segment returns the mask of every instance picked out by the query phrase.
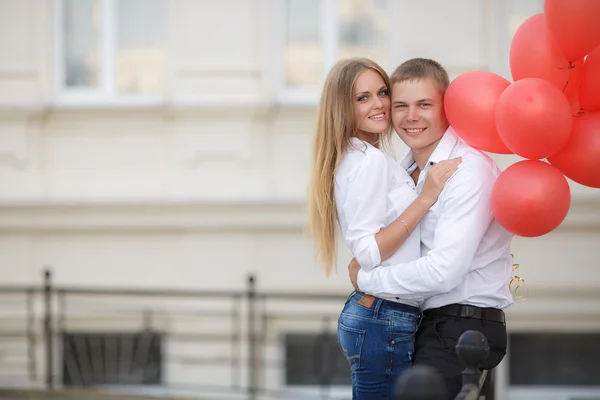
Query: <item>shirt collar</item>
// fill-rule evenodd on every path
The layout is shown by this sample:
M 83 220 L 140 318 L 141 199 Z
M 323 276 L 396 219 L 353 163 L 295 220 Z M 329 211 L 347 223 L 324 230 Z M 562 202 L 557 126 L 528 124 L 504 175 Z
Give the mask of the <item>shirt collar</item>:
M 449 159 L 458 141 L 458 136 L 452 127 L 450 125 L 431 155 L 427 163 L 432 165 L 437 163 L 440 161 Z M 401 166 L 410 173 L 414 171 L 417 167 L 416 163 L 413 156 L 412 149 L 399 161 Z
M 362 150 L 364 151 L 368 147 L 370 147 L 377 148 L 368 142 L 364 141 L 359 138 L 353 135 L 350 139 L 350 144 L 356 149 Z

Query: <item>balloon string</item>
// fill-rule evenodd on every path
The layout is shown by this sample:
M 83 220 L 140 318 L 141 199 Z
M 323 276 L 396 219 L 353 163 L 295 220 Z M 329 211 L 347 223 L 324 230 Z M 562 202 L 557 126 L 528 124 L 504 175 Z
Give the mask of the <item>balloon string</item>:
M 568 69 L 568 77 L 562 91 L 565 93 L 568 86 L 572 77 L 573 71 L 573 70 L 576 66 L 570 61 L 568 66 L 566 68 L 560 67 L 557 68 L 560 70 Z M 581 108 L 572 116 L 577 118 L 583 115 L 585 111 Z
M 573 62 L 569 62 L 569 64 L 567 68 L 568 70 L 568 77 L 566 82 L 563 88 L 563 93 L 565 92 L 570 82 L 570 80 L 572 76 L 573 71 L 572 71 L 575 67 L 576 66 L 571 63 Z M 558 69 L 564 70 L 566 68 L 561 68 L 559 67 Z
M 520 288 L 525 288 L 527 293 L 529 289 L 525 284 L 525 280 L 520 276 L 515 274 L 511 278 L 508 286 L 510 291 L 514 294 L 517 299 L 521 300 L 525 300 L 525 295 L 522 295 L 523 290 L 519 291 Z M 520 268 L 520 264 L 514 262 L 514 254 L 510 254 L 513 261 L 512 267 L 513 265 L 512 272 L 514 272 Z M 515 286 L 513 291 L 513 285 Z

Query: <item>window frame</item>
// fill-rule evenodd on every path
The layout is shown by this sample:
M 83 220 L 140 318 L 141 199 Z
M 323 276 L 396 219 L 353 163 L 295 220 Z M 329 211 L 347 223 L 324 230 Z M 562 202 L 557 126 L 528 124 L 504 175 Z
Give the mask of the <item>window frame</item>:
M 293 88 L 286 85 L 285 59 L 284 58 L 286 42 L 285 27 L 286 6 L 285 1 L 277 0 L 272 0 L 272 6 L 276 10 L 273 14 L 276 18 L 273 22 L 276 28 L 274 36 L 276 39 L 273 65 L 277 66 L 272 73 L 276 82 L 275 86 L 276 98 L 277 103 L 284 105 L 312 107 L 318 104 L 320 96 L 320 87 L 314 88 Z M 340 0 L 320 0 L 319 40 L 323 53 L 323 65 L 320 86 L 331 68 L 337 60 L 340 42 L 339 33 L 340 20 L 339 16 Z M 394 66 L 397 59 L 397 39 L 391 32 L 387 35 L 387 41 L 385 45 L 387 49 L 387 66 Z M 391 28 L 394 15 L 398 6 L 394 0 L 384 0 L 386 4 L 388 24 Z
M 118 94 L 116 90 L 116 73 L 117 31 L 117 0 L 97 0 L 102 14 L 98 37 L 99 83 L 98 87 L 80 88 L 68 88 L 64 83 L 66 66 L 64 54 L 66 49 L 64 29 L 66 0 L 54 0 L 52 25 L 54 38 L 53 53 L 53 103 L 59 107 L 95 108 L 100 107 L 156 106 L 164 103 L 164 95 L 138 94 Z M 166 65 L 165 67 L 165 80 L 166 78 Z
M 352 388 L 351 384 L 345 385 L 333 384 L 324 386 L 304 384 L 288 384 L 286 381 L 286 371 L 285 367 L 276 370 L 274 382 L 279 385 L 277 389 L 284 395 L 291 398 L 298 396 L 309 397 L 317 397 L 322 396 L 324 388 L 330 396 L 336 398 L 345 398 L 352 395 Z M 276 348 L 276 359 L 283 360 L 285 365 L 289 362 L 286 356 L 286 335 L 310 335 L 316 338 L 320 337 L 324 332 L 316 328 L 314 329 L 287 329 L 280 331 Z M 326 330 L 325 333 L 334 337 L 337 335 L 336 331 Z M 340 355 L 342 354 L 340 349 Z

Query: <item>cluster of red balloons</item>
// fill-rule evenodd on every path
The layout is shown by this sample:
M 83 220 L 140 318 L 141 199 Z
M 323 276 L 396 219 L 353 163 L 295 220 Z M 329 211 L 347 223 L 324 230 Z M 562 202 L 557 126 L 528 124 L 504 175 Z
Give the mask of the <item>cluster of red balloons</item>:
M 496 74 L 484 71 L 473 71 L 460 75 L 450 84 L 445 97 L 445 109 L 448 120 L 455 130 L 467 143 L 480 150 L 501 154 L 515 154 L 527 159 L 511 165 L 497 178 L 492 195 L 492 209 L 496 218 L 506 229 L 519 236 L 532 237 L 544 235 L 560 225 L 568 213 L 571 199 L 570 189 L 565 176 L 585 186 L 600 188 L 600 0 L 544 0 L 544 12 L 533 16 L 523 22 L 512 39 L 509 58 L 513 83 Z

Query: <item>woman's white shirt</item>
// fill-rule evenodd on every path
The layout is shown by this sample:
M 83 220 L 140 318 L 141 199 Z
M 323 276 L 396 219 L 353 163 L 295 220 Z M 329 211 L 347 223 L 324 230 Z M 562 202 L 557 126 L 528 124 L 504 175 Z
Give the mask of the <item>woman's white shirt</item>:
M 417 197 L 412 179 L 405 170 L 389 156 L 372 145 L 354 137 L 336 173 L 334 191 L 339 224 L 342 237 L 363 269 L 370 270 L 377 266 L 385 267 L 415 260 L 421 257 L 420 231 L 418 225 L 396 252 L 386 260 L 381 261 L 379 249 L 375 239 L 376 233 L 397 219 Z M 418 305 L 423 301 L 421 296 L 400 298 L 390 295 L 379 296 L 393 300 Z

